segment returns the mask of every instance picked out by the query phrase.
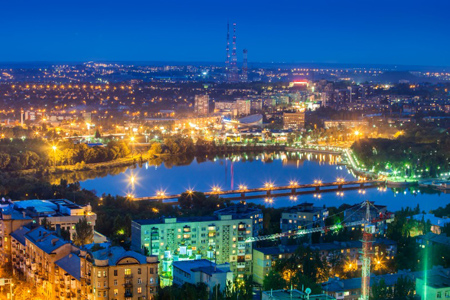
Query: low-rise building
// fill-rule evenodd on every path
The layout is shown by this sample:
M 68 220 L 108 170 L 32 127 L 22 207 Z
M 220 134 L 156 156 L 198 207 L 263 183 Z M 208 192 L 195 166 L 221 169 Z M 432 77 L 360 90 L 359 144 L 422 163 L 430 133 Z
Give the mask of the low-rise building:
M 429 232 L 428 234 L 422 235 L 416 237 L 416 241 L 422 248 L 426 248 L 427 246 L 436 245 L 442 245 L 450 248 L 450 238 L 449 236 L 448 238 L 446 234 L 436 234 L 432 232 Z
M 322 284 L 322 290 L 327 294 L 339 300 L 358 300 L 361 295 L 361 278 L 355 278 L 343 280 L 338 278 L 334 278 Z M 375 283 L 379 282 L 379 280 L 383 279 L 387 287 L 393 287 L 400 277 L 405 277 L 416 282 L 416 293 L 421 293 L 417 289 L 417 283 L 416 279 L 420 277 L 421 279 L 425 275 L 425 271 L 420 271 L 412 272 L 408 270 L 404 270 L 394 274 L 376 275 L 372 275 L 370 281 L 371 286 Z M 437 274 L 443 274 L 443 276 L 448 276 L 450 269 L 445 269 L 442 267 L 435 267 L 427 271 L 428 278 Z M 423 299 L 436 299 L 434 298 L 422 298 Z
M 446 269 L 439 272 L 427 272 L 426 274 L 418 276 L 416 279 L 416 294 L 420 296 L 422 300 L 423 299 L 429 300 L 442 299 L 446 299 L 450 298 L 450 269 Z
M 286 210 L 282 212 L 280 223 L 281 232 L 296 231 L 300 229 L 307 229 L 318 226 L 324 226 L 324 220 L 328 215 L 328 210 L 324 207 L 317 207 L 312 203 L 308 203 L 307 202 L 291 207 Z
M 427 213 L 429 214 L 419 214 L 412 216 L 413 219 L 417 221 L 422 221 L 429 222 L 431 225 L 431 232 L 435 233 L 436 234 L 441 234 L 442 232 L 442 228 L 448 224 L 450 223 L 450 218 L 444 217 L 446 218 L 441 218 L 437 217 L 433 214 Z
M 221 292 L 225 290 L 228 282 L 233 282 L 233 273 L 230 269 L 230 265 L 228 263 L 222 264 L 217 264 L 209 260 L 203 259 L 198 260 L 184 261 L 178 261 L 173 263 L 173 284 L 176 284 L 180 286 L 186 283 L 195 285 L 199 283 L 207 284 L 209 293 L 213 292 L 214 287 L 218 286 Z
M 276 247 L 253 248 L 253 280 L 259 284 L 262 284 L 264 279 L 270 272 L 277 261 L 281 259 L 287 259 L 293 255 L 300 245 L 280 245 Z M 362 241 L 348 241 L 346 242 L 338 242 L 311 244 L 306 243 L 301 246 L 308 247 L 313 251 L 317 252 L 321 258 L 331 261 L 338 257 L 341 259 L 348 261 L 355 261 L 356 259 L 358 265 L 361 265 L 360 258 L 360 251 L 362 248 Z M 371 252 L 378 257 L 383 257 L 388 260 L 394 259 L 397 253 L 397 245 L 394 241 L 387 239 L 377 239 L 372 243 Z

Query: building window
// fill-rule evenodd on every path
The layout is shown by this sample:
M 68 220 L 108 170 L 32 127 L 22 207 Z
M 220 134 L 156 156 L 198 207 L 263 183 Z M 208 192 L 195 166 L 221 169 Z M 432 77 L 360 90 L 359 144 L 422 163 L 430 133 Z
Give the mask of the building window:
M 138 269 L 137 273 L 140 274 L 141 274 L 141 268 L 138 268 Z
M 436 297 L 437 298 L 442 298 L 442 292 L 437 292 Z
M 106 297 L 106 291 L 104 291 L 103 294 L 104 297 Z
M 106 275 L 106 271 L 103 271 L 103 277 L 104 277 L 108 276 Z
M 117 280 L 114 280 L 114 286 L 117 286 L 118 283 Z
M 118 271 L 116 270 L 114 270 L 114 276 L 117 276 L 118 275 Z
M 150 274 L 154 274 L 154 268 L 150 268 L 149 271 Z
M 140 287 L 137 288 L 137 292 L 138 294 L 142 293 L 142 288 Z
M 152 278 L 150 278 L 150 284 L 153 284 L 154 283 L 154 279 Z
M 118 289 L 114 289 L 114 295 L 117 296 L 118 294 Z
M 125 275 L 131 275 L 131 269 L 125 269 Z
M 101 276 L 101 271 L 98 271 L 97 277 L 100 278 Z
M 137 283 L 140 284 L 142 283 L 141 278 L 138 278 Z

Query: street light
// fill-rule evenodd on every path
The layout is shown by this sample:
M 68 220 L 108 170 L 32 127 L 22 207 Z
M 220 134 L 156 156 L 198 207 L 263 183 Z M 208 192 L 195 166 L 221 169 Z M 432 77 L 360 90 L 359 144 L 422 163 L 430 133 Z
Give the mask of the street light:
M 56 172 L 56 152 L 57 148 L 56 145 L 54 145 L 52 146 L 54 157 L 54 166 Z

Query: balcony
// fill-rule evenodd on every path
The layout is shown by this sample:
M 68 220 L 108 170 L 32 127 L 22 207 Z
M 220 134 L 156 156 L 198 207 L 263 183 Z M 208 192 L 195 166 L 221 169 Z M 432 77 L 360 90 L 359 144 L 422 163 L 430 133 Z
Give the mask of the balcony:
M 127 298 L 133 297 L 133 293 L 131 291 L 127 291 L 124 293 L 124 297 Z
M 125 274 L 124 277 L 125 279 L 129 279 L 133 278 L 133 274 Z

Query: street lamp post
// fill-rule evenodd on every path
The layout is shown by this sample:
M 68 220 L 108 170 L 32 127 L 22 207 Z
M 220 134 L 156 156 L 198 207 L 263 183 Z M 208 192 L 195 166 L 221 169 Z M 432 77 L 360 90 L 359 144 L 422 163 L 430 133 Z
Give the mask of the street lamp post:
M 54 168 L 56 172 L 56 151 L 57 147 L 54 145 L 52 146 L 54 157 Z

